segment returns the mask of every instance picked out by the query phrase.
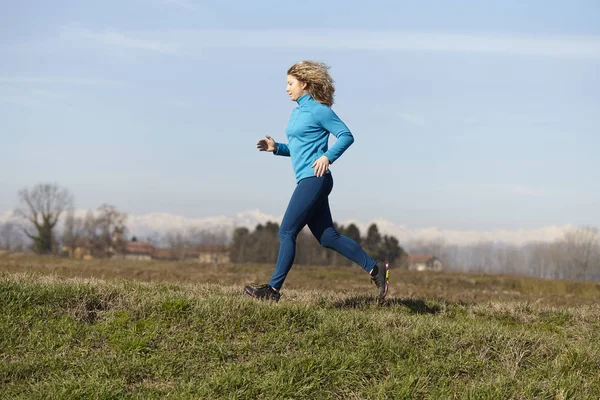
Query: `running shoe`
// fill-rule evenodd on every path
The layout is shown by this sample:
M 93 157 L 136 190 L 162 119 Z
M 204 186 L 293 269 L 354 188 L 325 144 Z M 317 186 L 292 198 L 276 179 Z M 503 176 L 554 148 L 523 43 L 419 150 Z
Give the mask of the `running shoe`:
M 387 294 L 389 285 L 389 264 L 386 260 L 385 267 L 381 266 L 377 263 L 371 272 L 371 278 L 372 282 L 376 284 L 379 289 L 379 301 L 384 300 Z
M 279 291 L 267 284 L 256 286 L 258 285 L 252 284 L 244 287 L 245 293 L 257 299 L 262 300 L 271 300 L 276 302 L 280 300 L 280 295 Z

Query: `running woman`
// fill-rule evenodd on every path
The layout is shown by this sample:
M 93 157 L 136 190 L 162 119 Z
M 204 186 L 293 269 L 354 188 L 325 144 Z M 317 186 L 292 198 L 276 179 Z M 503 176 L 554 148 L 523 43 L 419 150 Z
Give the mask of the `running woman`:
M 297 107 L 293 110 L 286 129 L 288 144 L 277 142 L 270 136 L 258 141 L 257 148 L 261 151 L 271 152 L 275 155 L 290 157 L 297 184 L 283 218 L 279 231 L 280 245 L 275 270 L 269 283 L 257 286 L 245 286 L 244 291 L 254 298 L 278 301 L 284 281 L 293 264 L 296 250 L 296 237 L 307 224 L 312 233 L 322 246 L 332 249 L 359 265 L 369 274 L 379 290 L 379 299 L 383 300 L 388 292 L 388 264 L 380 265 L 372 258 L 353 240 L 338 233 L 334 227 L 328 199 L 333 187 L 333 178 L 329 168 L 349 147 L 354 141 L 354 137 L 348 128 L 332 110 L 335 89 L 326 64 L 313 61 L 303 61 L 291 66 L 287 72 L 287 92 L 291 100 L 297 102 Z M 333 134 L 337 139 L 334 145 L 328 150 L 328 134 Z

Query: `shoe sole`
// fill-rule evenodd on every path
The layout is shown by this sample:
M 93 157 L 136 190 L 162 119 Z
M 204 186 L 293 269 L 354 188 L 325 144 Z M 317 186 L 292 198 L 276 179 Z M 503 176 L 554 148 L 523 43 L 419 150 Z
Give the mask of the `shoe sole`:
M 252 292 L 248 287 L 244 287 L 244 292 L 248 295 L 252 297 L 252 298 L 259 299 L 256 295 L 255 296 L 253 292 L 252 294 Z
M 389 265 L 387 262 L 386 264 L 385 285 L 384 293 L 379 298 L 380 301 L 384 300 L 387 295 L 389 286 Z
M 244 292 L 251 297 L 260 301 L 273 301 L 278 302 L 279 300 L 280 299 L 268 298 L 262 298 L 257 296 L 251 291 L 249 287 L 245 286 L 247 287 L 244 287 Z

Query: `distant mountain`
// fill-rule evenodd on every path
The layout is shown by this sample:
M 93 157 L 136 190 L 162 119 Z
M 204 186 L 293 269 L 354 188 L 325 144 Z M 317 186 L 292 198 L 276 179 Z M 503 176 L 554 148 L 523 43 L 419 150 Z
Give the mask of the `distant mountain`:
M 360 221 L 350 220 L 337 222 L 345 225 L 352 223 L 356 224 L 363 235 L 367 232 L 368 226 L 372 223 L 377 223 L 380 233 L 393 235 L 398 238 L 401 244 L 418 241 L 443 241 L 447 244 L 466 245 L 481 242 L 493 242 L 520 245 L 530 242 L 551 242 L 563 236 L 565 232 L 573 228 L 569 225 L 563 226 L 549 226 L 531 229 L 478 231 L 472 230 L 456 230 L 440 229 L 435 227 L 421 228 L 412 228 L 381 219 L 371 221 Z M 246 227 L 251 230 L 258 224 L 263 224 L 269 221 L 280 223 L 282 217 L 266 214 L 258 210 L 248 210 L 232 216 L 218 216 L 202 218 L 192 218 L 166 213 L 152 213 L 140 215 L 129 215 L 127 222 L 129 236 L 136 236 L 141 239 L 151 237 L 161 236 L 168 232 L 176 231 L 185 232 L 192 228 L 202 230 L 224 232 L 230 235 L 236 227 Z M 11 211 L 0 212 L 0 223 L 20 221 Z M 78 217 L 85 217 L 87 210 L 77 210 L 74 214 Z M 59 224 L 60 230 L 63 224 Z
M 274 221 L 279 222 L 281 218 L 262 213 L 258 210 L 248 210 L 237 214 L 234 216 L 218 216 L 202 218 L 192 218 L 164 213 L 153 213 L 141 215 L 128 215 L 127 225 L 130 235 L 134 235 L 142 237 L 156 233 L 163 234 L 172 231 L 180 231 L 184 232 L 192 228 L 211 231 L 224 231 L 230 234 L 236 227 L 246 227 L 252 231 L 258 223 L 263 224 L 269 221 Z

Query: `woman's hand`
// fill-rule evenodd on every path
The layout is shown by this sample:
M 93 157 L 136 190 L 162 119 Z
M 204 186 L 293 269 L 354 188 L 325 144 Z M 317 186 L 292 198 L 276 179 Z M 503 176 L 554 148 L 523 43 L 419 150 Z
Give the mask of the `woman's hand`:
M 258 141 L 256 146 L 259 150 L 260 151 L 266 151 L 275 152 L 276 150 L 276 144 L 273 138 L 268 135 L 266 135 L 267 140 L 263 139 Z
M 320 177 L 324 175 L 327 171 L 329 167 L 330 163 L 329 159 L 325 156 L 322 156 L 314 162 L 311 167 L 314 168 L 314 172 L 317 177 Z

